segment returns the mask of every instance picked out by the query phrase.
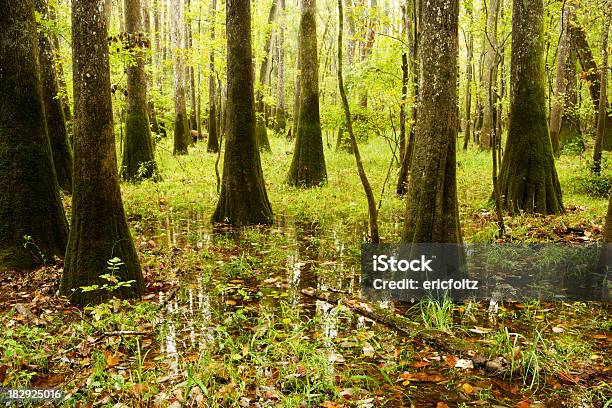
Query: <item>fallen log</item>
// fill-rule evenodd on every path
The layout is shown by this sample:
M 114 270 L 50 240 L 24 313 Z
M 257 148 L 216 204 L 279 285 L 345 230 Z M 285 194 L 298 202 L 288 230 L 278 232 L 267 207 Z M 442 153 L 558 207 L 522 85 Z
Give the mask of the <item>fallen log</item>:
M 346 306 L 353 311 L 370 319 L 386 326 L 408 337 L 418 339 L 429 345 L 436 347 L 438 349 L 453 353 L 464 350 L 464 342 L 460 339 L 455 337 L 450 333 L 431 330 L 424 330 L 421 324 L 416 322 L 411 321 L 391 311 L 360 299 L 353 298 L 336 292 L 324 291 L 310 287 L 300 290 L 303 295 L 323 301 L 335 305 L 339 303 Z

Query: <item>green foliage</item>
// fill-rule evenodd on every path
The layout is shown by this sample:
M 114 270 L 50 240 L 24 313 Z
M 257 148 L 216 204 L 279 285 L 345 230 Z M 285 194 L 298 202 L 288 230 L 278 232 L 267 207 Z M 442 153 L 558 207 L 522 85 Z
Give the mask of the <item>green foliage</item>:
M 598 175 L 593 172 L 594 165 L 593 162 L 587 162 L 587 171 L 583 170 L 581 175 L 577 176 L 573 179 L 573 184 L 575 191 L 592 196 L 590 197 L 607 198 L 612 187 L 612 164 L 609 159 L 602 158 L 601 173 Z
M 84 293 L 100 290 L 112 293 L 117 290 L 124 287 L 131 287 L 132 284 L 136 282 L 135 280 L 121 281 L 118 273 L 120 269 L 124 264 L 119 258 L 115 257 L 107 261 L 109 273 L 99 275 L 99 277 L 107 282 L 102 285 L 95 284 L 93 285 L 85 286 L 78 288 Z

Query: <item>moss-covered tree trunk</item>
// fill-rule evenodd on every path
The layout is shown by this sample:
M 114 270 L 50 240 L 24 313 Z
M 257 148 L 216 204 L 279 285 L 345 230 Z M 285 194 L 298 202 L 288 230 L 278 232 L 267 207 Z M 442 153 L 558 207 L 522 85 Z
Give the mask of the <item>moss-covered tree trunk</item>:
M 175 110 L 174 127 L 174 148 L 173 153 L 176 155 L 183 155 L 188 153 L 188 147 L 191 142 L 191 136 L 188 121 L 186 106 L 185 81 L 184 54 L 183 17 L 183 0 L 172 0 L 172 13 L 173 17 L 172 26 L 172 43 L 175 50 L 174 73 L 174 106 Z
M 418 104 L 414 151 L 411 161 L 405 225 L 402 238 L 405 243 L 461 243 L 457 195 L 456 166 L 456 140 L 459 130 L 457 85 L 458 63 L 458 17 L 459 9 L 458 0 L 429 0 L 423 2 L 421 13 L 422 30 L 419 44 L 421 69 Z
M 301 0 L 301 16 L 299 40 L 300 66 L 301 75 L 300 82 L 300 105 L 298 121 L 296 132 L 296 142 L 292 161 L 288 176 L 288 183 L 292 185 L 308 187 L 321 185 L 327 181 L 327 175 L 323 147 L 319 106 L 318 59 L 316 20 L 316 0 Z
M 35 17 L 34 0 L 13 1 L 0 0 L 0 79 L 0 270 L 29 270 L 65 253 L 68 234 L 68 228 L 59 194 L 49 139 L 47 133 L 38 59 L 38 38 Z
M 553 152 L 558 155 L 564 143 L 570 140 L 574 139 L 580 135 L 580 125 L 578 117 L 572 110 L 577 105 L 576 78 L 576 68 L 577 58 L 572 38 L 572 32 L 570 25 L 574 19 L 574 13 L 572 4 L 566 4 L 563 16 L 563 24 L 560 42 L 557 53 L 557 61 L 555 91 L 555 95 L 551 109 L 550 120 L 550 132 L 553 148 Z
M 74 139 L 75 145 L 74 184 L 71 227 L 60 293 L 68 297 L 75 304 L 94 304 L 113 296 L 124 298 L 138 297 L 144 290 L 143 276 L 124 213 L 119 185 L 112 111 L 108 45 L 108 21 L 104 16 L 105 11 L 98 0 L 74 0 L 72 4 L 72 26 L 74 110 Z M 110 273 L 107 262 L 113 258 L 119 258 L 123 264 L 114 273 L 118 280 L 124 282 L 132 281 L 129 287 L 124 287 L 112 292 L 101 289 L 83 292 L 82 287 L 96 285 L 101 286 L 111 283 L 99 276 Z
M 511 212 L 524 211 L 532 213 L 555 214 L 563 211 L 561 190 L 555 166 L 553 151 L 548 129 L 544 77 L 543 0 L 514 1 L 512 23 L 511 82 L 509 129 L 500 175 L 500 191 L 504 208 Z
M 72 150 L 69 142 L 63 103 L 59 95 L 59 84 L 55 64 L 55 48 L 47 32 L 42 28 L 38 34 L 39 44 L 39 58 L 43 97 L 46 121 L 56 175 L 58 183 L 62 190 L 68 193 L 72 192 Z M 49 8 L 46 0 L 36 0 L 36 9 L 44 19 L 49 19 Z
M 147 100 L 147 80 L 145 72 L 145 56 L 143 50 L 146 46 L 145 35 L 142 30 L 141 0 L 125 0 L 125 21 L 128 38 L 128 47 L 134 54 L 134 60 L 127 68 L 127 87 L 126 124 L 121 173 L 123 179 L 129 181 L 136 181 L 154 177 L 156 168 L 149 120 Z
M 254 74 L 252 66 L 251 27 L 251 9 L 250 2 L 241 0 L 228 0 L 226 7 L 227 54 L 228 61 L 227 68 L 227 126 L 222 183 L 220 197 L 212 221 L 239 226 L 258 224 L 270 224 L 273 220 L 271 207 L 267 195 L 260 159 L 260 155 L 255 132 L 256 118 L 254 94 Z
M 219 143 L 217 135 L 218 131 L 216 102 L 215 71 L 215 54 L 214 47 L 211 47 L 210 56 L 209 94 L 209 109 L 208 132 L 207 152 L 216 153 L 219 151 Z M 211 7 L 211 27 L 210 32 L 211 38 L 211 42 L 214 42 L 215 38 L 215 27 L 216 5 L 216 0 L 212 0 Z

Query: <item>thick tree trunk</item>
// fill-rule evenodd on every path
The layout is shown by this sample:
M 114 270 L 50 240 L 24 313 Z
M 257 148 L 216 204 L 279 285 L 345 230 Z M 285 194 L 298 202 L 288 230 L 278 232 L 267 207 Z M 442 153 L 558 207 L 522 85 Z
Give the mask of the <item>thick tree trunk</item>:
M 124 5 L 128 46 L 134 54 L 134 62 L 127 67 L 126 127 L 121 172 L 122 178 L 127 181 L 137 181 L 154 177 L 156 173 L 153 145 L 149 123 L 147 96 L 147 80 L 145 72 L 145 59 L 144 50 L 147 46 L 146 37 L 142 30 L 141 0 L 125 0 Z
M 286 126 L 286 113 L 285 90 L 285 35 L 286 13 L 285 0 L 279 0 L 279 16 L 277 52 L 278 52 L 277 83 L 277 102 L 275 116 L 275 131 L 278 133 L 284 133 Z
M 563 144 L 568 141 L 574 139 L 580 135 L 580 128 L 579 121 L 575 114 L 571 112 L 577 101 L 576 84 L 576 64 L 577 60 L 572 38 L 572 31 L 570 27 L 574 19 L 573 15 L 574 13 L 572 4 L 566 4 L 563 16 L 563 21 L 562 32 L 557 54 L 557 60 L 555 93 L 550 116 L 550 132 L 554 155 L 559 154 Z
M 59 194 L 49 139 L 47 133 L 38 59 L 38 38 L 35 17 L 34 0 L 13 1 L 0 0 L 0 109 L 0 270 L 29 270 L 63 255 L 66 247 L 68 228 Z
M 287 180 L 289 184 L 304 187 L 318 186 L 326 182 L 327 176 L 323 147 L 319 107 L 319 95 L 318 56 L 316 26 L 316 0 L 301 0 L 300 45 L 299 43 L 301 80 L 300 105 L 295 147 L 292 161 Z
M 188 146 L 192 141 L 189 127 L 186 106 L 185 83 L 184 52 L 185 48 L 183 32 L 183 0 L 173 0 L 173 19 L 172 42 L 176 52 L 174 66 L 174 106 L 175 110 L 174 131 L 174 149 L 173 154 L 178 155 L 183 155 L 188 153 Z
M 208 135 L 207 152 L 216 153 L 219 151 L 219 143 L 217 135 L 218 132 L 217 127 L 216 97 L 215 80 L 215 54 L 214 47 L 211 47 L 210 56 L 209 94 L 209 108 L 208 131 Z M 211 43 L 214 43 L 215 37 L 216 0 L 212 0 L 211 9 Z
M 523 210 L 531 213 L 556 214 L 563 211 L 560 184 L 557 176 L 551 142 L 548 129 L 546 99 L 544 79 L 543 0 L 533 0 L 529 2 L 515 1 L 513 5 L 512 30 L 510 117 L 509 131 L 500 174 L 500 191 L 504 207 L 512 213 Z
M 606 110 L 608 105 L 607 100 L 608 47 L 608 34 L 610 26 L 610 22 L 612 17 L 612 11 L 608 8 L 606 15 L 605 21 L 602 28 L 602 58 L 600 86 L 600 96 L 598 114 L 598 122 L 595 148 L 594 149 L 593 170 L 595 174 L 599 175 L 601 171 L 601 164 L 602 152 L 606 130 L 607 114 Z M 608 1 L 608 5 L 612 6 L 612 2 Z
M 111 297 L 128 298 L 139 297 L 144 290 L 143 276 L 124 213 L 118 176 L 113 121 L 109 64 L 107 19 L 104 18 L 104 9 L 97 0 L 74 0 L 72 6 L 72 41 L 73 51 L 75 120 L 74 125 L 75 136 L 74 185 L 71 227 L 60 291 L 62 295 L 69 297 L 72 303 L 82 305 L 98 303 Z M 129 286 L 125 286 L 113 291 L 102 289 L 103 284 L 112 284 L 100 276 L 110 272 L 121 282 L 130 282 Z M 122 264 L 113 272 L 108 269 L 108 260 L 119 258 Z M 83 291 L 82 287 L 99 285 L 97 290 Z
M 491 95 L 496 92 L 497 74 L 497 69 L 495 68 L 497 56 L 497 35 L 498 19 L 500 7 L 500 0 L 489 0 L 487 11 L 487 18 L 485 38 L 485 44 L 486 50 L 484 63 L 483 86 L 485 90 L 492 89 Z M 483 108 L 483 119 L 480 137 L 480 146 L 485 149 L 491 149 L 491 135 L 493 131 L 493 113 L 492 101 L 489 96 L 489 92 L 486 92 L 485 101 Z
M 227 135 L 223 171 L 223 177 L 219 201 L 212 222 L 228 223 L 237 226 L 243 226 L 255 224 L 271 224 L 273 220 L 272 210 L 268 199 L 261 166 L 259 149 L 255 133 L 256 117 L 254 95 L 254 78 L 252 64 L 251 25 L 251 9 L 250 2 L 241 0 L 227 0 L 226 11 L 226 22 L 228 61 L 227 76 L 228 80 L 227 127 Z
M 422 3 L 422 31 L 419 43 L 421 72 L 418 102 L 419 106 L 419 113 L 417 118 L 414 150 L 410 170 L 410 187 L 408 193 L 405 224 L 402 240 L 409 243 L 458 243 L 462 242 L 459 220 L 456 174 L 456 140 L 459 126 L 457 85 L 458 63 L 458 21 L 459 7 L 458 0 L 429 0 Z
M 71 147 L 69 143 L 63 103 L 59 96 L 59 85 L 55 65 L 55 50 L 50 38 L 44 30 L 39 32 L 39 58 L 45 116 L 57 180 L 61 189 L 68 193 L 72 192 L 72 168 L 73 164 Z M 46 0 L 36 0 L 37 11 L 46 18 L 50 15 Z

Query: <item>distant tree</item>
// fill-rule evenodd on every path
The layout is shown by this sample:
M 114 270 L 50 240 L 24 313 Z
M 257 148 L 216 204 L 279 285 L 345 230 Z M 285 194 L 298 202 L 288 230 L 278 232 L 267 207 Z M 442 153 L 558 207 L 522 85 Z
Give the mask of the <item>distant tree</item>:
M 101 7 L 99 0 L 74 0 L 72 4 L 72 30 L 73 64 L 75 169 L 71 227 L 60 291 L 62 295 L 69 297 L 72 303 L 81 305 L 98 303 L 112 296 L 123 298 L 138 297 L 144 291 L 143 275 L 126 220 L 122 203 L 117 166 L 115 140 L 113 132 L 113 119 L 107 38 L 108 34 L 108 21 L 105 16 L 107 4 Z M 98 285 L 113 284 L 102 278 L 103 274 L 113 274 L 120 282 L 131 282 L 129 286 L 124 286 L 112 292 L 102 289 L 83 291 L 83 287 Z M 115 270 L 108 270 L 108 260 L 119 258 L 122 264 Z
M 241 0 L 227 0 L 226 8 L 227 54 L 227 133 L 225 145 L 223 176 L 219 201 L 212 222 L 227 223 L 237 226 L 243 226 L 255 224 L 269 224 L 273 222 L 271 206 L 268 199 L 261 166 L 259 150 L 255 132 L 256 118 L 254 92 L 254 74 L 252 66 L 251 11 L 250 1 Z
M 214 47 L 211 47 L 210 56 L 209 96 L 209 108 L 208 131 L 208 136 L 207 151 L 210 152 L 215 153 L 219 151 L 219 143 L 217 135 L 218 131 L 216 102 L 217 94 L 216 96 L 215 77 L 215 54 Z M 212 0 L 211 7 L 211 41 L 214 42 L 215 38 L 215 28 L 216 0 Z
M 173 0 L 172 43 L 176 53 L 174 64 L 174 105 L 175 109 L 174 132 L 174 155 L 186 155 L 188 151 L 188 146 L 191 142 L 191 136 L 189 127 L 186 107 L 185 84 L 185 73 L 186 73 L 183 54 L 185 46 L 183 32 L 184 27 L 182 18 L 184 5 L 183 0 Z
M 301 0 L 301 16 L 299 40 L 300 66 L 300 94 L 299 115 L 297 124 L 295 148 L 291 165 L 288 176 L 288 184 L 306 187 L 321 185 L 327 181 L 327 175 L 323 147 L 319 106 L 318 57 L 316 22 L 316 0 Z
M 122 176 L 124 180 L 133 181 L 152 178 L 156 173 L 156 169 L 147 102 L 147 80 L 145 72 L 145 61 L 144 48 L 148 47 L 148 42 L 142 30 L 141 0 L 125 0 L 124 8 L 128 47 L 134 52 L 134 61 L 127 68 L 127 90 L 126 127 L 123 151 L 122 166 Z
M 572 36 L 578 57 L 589 91 L 595 112 L 599 112 L 601 88 L 601 71 L 598 67 L 587 40 L 587 36 L 584 28 L 577 24 L 571 24 Z M 606 101 L 607 118 L 606 116 L 604 138 L 602 146 L 602 150 L 612 150 L 612 110 L 607 109 L 608 105 Z
M 277 104 L 275 112 L 275 131 L 278 133 L 283 133 L 286 128 L 286 117 L 285 94 L 285 61 L 286 57 L 285 46 L 285 35 L 286 13 L 285 0 L 279 0 L 279 19 L 277 52 L 278 54 L 277 85 Z
M 58 187 L 46 125 L 39 62 L 38 39 L 35 13 L 34 0 L 13 1 L 9 0 L 0 0 L 0 79 L 0 270 L 30 270 L 40 265 L 45 261 L 64 254 L 67 242 L 68 228 L 59 194 Z
M 43 97 L 46 121 L 56 175 L 60 188 L 69 194 L 72 190 L 72 150 L 69 142 L 63 102 L 60 93 L 58 78 L 55 65 L 56 51 L 53 43 L 46 30 L 42 29 L 38 33 L 39 45 L 39 58 Z M 50 17 L 49 8 L 46 0 L 36 0 L 36 11 L 47 21 Z
M 513 1 L 512 27 L 511 84 L 509 130 L 500 175 L 500 193 L 504 208 L 513 213 L 519 210 L 547 214 L 556 214 L 563 211 L 561 190 L 556 170 L 548 126 L 544 79 L 543 0 L 534 0 L 527 2 Z
M 270 146 L 266 124 L 266 105 L 264 102 L 264 89 L 269 83 L 267 74 L 272 62 L 270 58 L 271 54 L 273 31 L 273 27 L 277 14 L 278 0 L 272 0 L 268 16 L 268 20 L 265 32 L 265 41 L 262 59 L 259 74 L 256 95 L 257 117 L 256 133 L 260 149 L 270 151 Z
M 593 168 L 594 173 L 599 175 L 601 171 L 601 163 L 602 153 L 606 132 L 607 122 L 609 119 L 607 111 L 608 104 L 607 99 L 607 86 L 608 64 L 608 33 L 610 28 L 612 16 L 612 0 L 608 0 L 608 7 L 604 23 L 602 29 L 602 58 L 600 82 L 600 95 L 598 113 L 596 144 L 594 149 Z
M 574 139 L 580 135 L 580 124 L 578 116 L 571 110 L 577 106 L 576 77 L 577 56 L 572 35 L 572 31 L 569 26 L 574 23 L 574 7 L 571 3 L 565 4 L 560 42 L 557 53 L 557 64 L 556 73 L 555 94 L 551 109 L 550 120 L 550 131 L 552 144 L 555 155 L 559 154 L 563 144 L 568 141 Z
M 485 149 L 491 149 L 491 137 L 493 130 L 493 97 L 496 91 L 497 65 L 495 62 L 497 58 L 497 34 L 498 20 L 501 3 L 501 0 L 486 0 L 482 3 L 486 6 L 487 17 L 486 24 L 486 29 L 484 41 L 486 50 L 484 59 L 483 82 L 482 86 L 485 90 L 482 125 L 480 137 L 480 146 Z M 486 91 L 491 88 L 492 92 Z
M 419 40 L 421 73 L 418 100 L 418 113 L 416 125 L 414 150 L 410 170 L 410 186 L 408 190 L 405 225 L 402 240 L 408 243 L 458 243 L 462 241 L 460 228 L 457 195 L 456 164 L 456 141 L 459 129 L 457 84 L 458 64 L 458 21 L 459 7 L 458 0 L 429 0 L 423 2 L 421 13 L 422 32 Z

